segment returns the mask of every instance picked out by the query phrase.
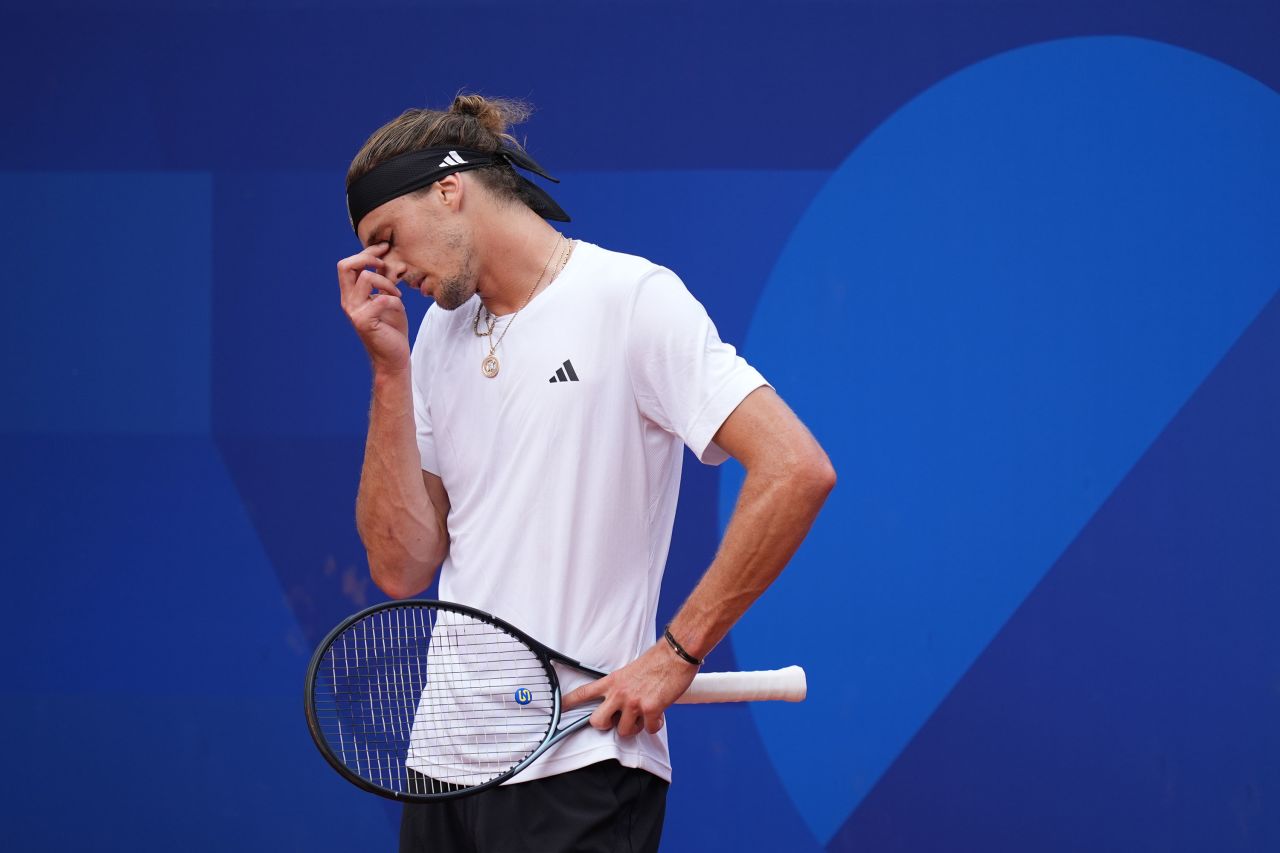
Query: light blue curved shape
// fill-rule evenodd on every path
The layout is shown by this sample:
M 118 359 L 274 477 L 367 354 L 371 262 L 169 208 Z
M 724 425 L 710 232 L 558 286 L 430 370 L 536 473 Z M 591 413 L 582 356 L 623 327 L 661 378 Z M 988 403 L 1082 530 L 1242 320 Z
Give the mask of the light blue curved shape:
M 824 442 L 841 478 L 818 524 L 785 574 L 732 632 L 743 669 L 801 663 L 810 671 L 810 697 L 803 706 L 752 707 L 776 768 L 816 837 L 828 841 L 1015 609 L 1277 288 L 1280 253 L 1280 97 L 1257 82 L 1204 56 L 1137 38 L 1068 39 L 1012 51 L 957 73 L 909 103 L 855 150 L 830 179 L 795 230 L 757 307 L 744 350 Z M 722 526 L 741 484 L 740 468 L 721 478 Z

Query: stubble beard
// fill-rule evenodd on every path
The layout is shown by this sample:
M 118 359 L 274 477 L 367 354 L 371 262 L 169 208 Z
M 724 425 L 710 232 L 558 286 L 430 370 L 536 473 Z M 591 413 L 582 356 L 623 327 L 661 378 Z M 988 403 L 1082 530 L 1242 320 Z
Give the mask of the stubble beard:
M 441 281 L 435 291 L 434 296 L 435 301 L 441 308 L 451 311 L 456 309 L 466 303 L 476 291 L 476 285 L 474 277 L 472 253 L 466 252 L 459 269 L 450 277 Z

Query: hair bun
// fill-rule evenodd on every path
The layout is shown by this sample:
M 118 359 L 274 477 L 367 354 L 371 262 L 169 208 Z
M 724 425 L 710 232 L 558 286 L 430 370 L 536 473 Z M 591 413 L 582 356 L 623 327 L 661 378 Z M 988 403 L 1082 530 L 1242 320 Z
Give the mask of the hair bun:
M 494 134 L 502 134 L 506 131 L 507 122 L 499 105 L 490 102 L 481 95 L 457 95 L 449 111 L 455 114 L 472 116 L 479 120 L 480 124 Z
M 501 136 L 505 134 L 509 125 L 521 123 L 527 119 L 531 111 L 527 105 L 519 101 L 499 98 L 491 99 L 475 94 L 459 94 L 454 100 L 449 110 L 450 114 L 471 116 L 477 119 L 481 126 L 495 135 Z

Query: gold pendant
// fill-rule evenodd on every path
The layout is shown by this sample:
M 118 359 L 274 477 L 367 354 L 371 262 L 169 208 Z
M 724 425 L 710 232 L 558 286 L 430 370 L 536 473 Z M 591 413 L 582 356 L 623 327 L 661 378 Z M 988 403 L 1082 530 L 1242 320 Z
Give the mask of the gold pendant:
M 483 375 L 488 378 L 494 378 L 498 374 L 500 367 L 498 359 L 492 353 L 484 359 L 481 367 Z

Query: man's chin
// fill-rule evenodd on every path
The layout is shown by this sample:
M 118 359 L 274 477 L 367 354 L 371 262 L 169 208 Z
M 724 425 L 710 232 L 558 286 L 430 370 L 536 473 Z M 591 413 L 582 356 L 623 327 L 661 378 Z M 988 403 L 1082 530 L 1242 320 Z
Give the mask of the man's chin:
M 452 288 L 439 288 L 432 296 L 438 306 L 446 310 L 452 311 L 467 303 L 471 297 L 471 293 L 460 292 L 456 289 Z

